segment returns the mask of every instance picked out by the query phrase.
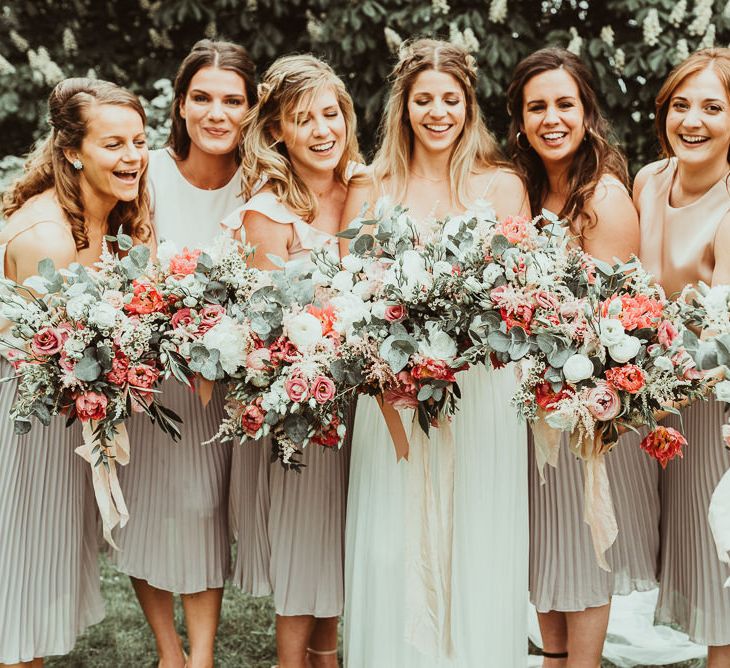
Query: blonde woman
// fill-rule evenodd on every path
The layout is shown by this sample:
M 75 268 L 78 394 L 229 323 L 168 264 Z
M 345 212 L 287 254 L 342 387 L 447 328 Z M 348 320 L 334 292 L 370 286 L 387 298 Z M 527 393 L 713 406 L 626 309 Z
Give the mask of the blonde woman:
M 527 514 L 526 431 L 507 402 L 517 386 L 512 367 L 494 372 L 475 367 L 459 376 L 463 399 L 452 423 L 431 431 L 430 442 L 422 443 L 414 429 L 409 460 L 398 462 L 376 398 L 360 398 L 353 436 L 346 542 L 345 658 L 348 667 L 397 666 L 401 668 L 500 666 L 517 666 L 526 664 Z M 496 144 L 481 118 L 475 91 L 477 76 L 474 59 L 462 49 L 444 42 L 423 39 L 406 46 L 392 74 L 393 83 L 382 124 L 382 140 L 367 182 L 350 188 L 342 225 L 385 196 L 388 202 L 404 206 L 426 236 L 436 221 L 448 216 L 460 216 L 477 205 L 489 208 L 497 218 L 529 213 L 528 200 L 520 179 L 502 165 Z M 441 558 L 436 571 L 418 577 L 434 563 L 425 564 L 411 537 L 422 521 L 438 534 L 436 548 Z M 442 532 L 413 507 L 411 490 L 420 488 L 435 503 L 451 507 L 443 519 L 448 528 Z M 433 479 L 426 480 L 416 461 L 429 460 Z M 413 412 L 402 412 L 402 418 L 410 432 Z M 453 481 L 439 482 L 453 464 Z M 453 460 L 445 454 L 453 437 Z
M 253 595 L 273 594 L 276 612 L 277 650 L 280 668 L 337 667 L 337 622 L 343 606 L 343 535 L 348 463 L 348 449 L 336 453 L 309 446 L 301 458 L 306 466 L 300 474 L 284 470 L 278 462 L 270 463 L 271 443 L 267 440 L 234 449 L 231 485 L 231 515 L 239 545 L 233 578 L 235 584 Z M 224 223 L 256 248 L 252 264 L 265 270 L 276 270 L 268 254 L 287 260 L 306 258 L 311 250 L 325 246 L 337 253 L 336 235 L 347 192 L 348 175 L 359 158 L 353 105 L 343 83 L 326 64 L 310 55 L 283 57 L 270 66 L 259 86 L 260 99 L 247 121 L 242 147 L 247 203 Z

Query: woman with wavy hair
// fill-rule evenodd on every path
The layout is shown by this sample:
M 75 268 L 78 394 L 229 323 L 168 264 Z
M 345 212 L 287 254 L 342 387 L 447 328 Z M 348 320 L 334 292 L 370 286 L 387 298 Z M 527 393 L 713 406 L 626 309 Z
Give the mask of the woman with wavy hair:
M 666 79 L 656 98 L 656 127 L 663 158 L 642 168 L 635 178 L 633 198 L 639 211 L 641 234 L 641 261 L 670 296 L 677 297 L 686 286 L 698 284 L 730 284 L 730 49 L 700 50 L 678 65 Z M 670 416 L 665 423 L 684 432 L 688 442 L 683 459 L 659 471 L 661 511 L 659 568 L 660 588 L 654 622 L 681 627 L 694 642 L 708 645 L 708 668 L 730 667 L 730 589 L 722 587 L 730 574 L 730 570 L 718 560 L 707 517 L 711 494 L 730 464 L 730 452 L 722 447 L 721 427 L 725 417 L 722 403 L 712 399 L 683 408 L 681 417 Z
M 431 431 L 428 439 L 421 437 L 417 423 L 412 433 L 408 460 L 398 462 L 377 398 L 364 396 L 359 399 L 353 436 L 346 539 L 345 659 L 348 667 L 395 666 L 402 668 L 500 666 L 526 665 L 527 510 L 525 429 L 507 402 L 517 388 L 513 368 L 489 371 L 480 365 L 458 376 L 463 398 L 452 422 Z M 403 205 L 425 240 L 443 218 L 469 215 L 470 211 L 498 219 L 528 213 L 527 195 L 519 177 L 503 165 L 495 140 L 485 126 L 476 100 L 477 64 L 464 49 L 440 40 L 420 39 L 405 45 L 392 74 L 392 84 L 381 126 L 382 140 L 368 177 L 350 187 L 342 226 L 366 209 Z M 405 425 L 413 424 L 413 410 L 400 413 Z
M 620 534 L 606 556 L 612 571 L 601 570 L 594 553 L 589 527 L 583 520 L 583 478 L 580 463 L 570 454 L 567 435 L 562 438 L 557 468 L 546 467 L 544 484 L 535 465 L 529 467 L 530 495 L 530 595 L 538 613 L 546 666 L 599 666 L 604 643 L 612 595 L 650 589 L 656 586 L 655 566 L 658 540 L 657 529 L 656 466 L 640 451 L 636 435 L 624 435 L 606 460 Z M 627 161 L 610 140 L 610 129 L 599 108 L 591 74 L 578 57 L 562 48 L 545 48 L 526 57 L 516 66 L 507 94 L 511 121 L 509 140 L 512 158 L 527 184 L 532 213 L 538 216 L 544 208 L 560 216 L 573 243 L 597 258 L 612 264 L 638 254 L 639 238 L 638 219 L 627 190 Z
M 336 453 L 310 444 L 300 456 L 305 468 L 299 473 L 287 471 L 276 461 L 271 463 L 271 438 L 234 449 L 231 485 L 231 517 L 239 543 L 233 578 L 235 584 L 254 596 L 273 594 L 276 613 L 277 652 L 280 668 L 337 667 L 337 622 L 343 606 L 343 540 L 349 448 Z M 344 85 L 328 65 L 308 54 L 280 58 L 270 66 L 259 85 L 259 102 L 246 119 L 242 147 L 242 165 L 246 179 L 244 193 L 251 199 L 223 224 L 254 247 L 253 266 L 273 271 L 279 267 L 268 258 L 273 255 L 285 260 L 306 259 L 311 250 L 324 247 L 337 254 L 336 238 L 349 178 L 360 159 L 356 136 L 356 119 L 351 99 Z
M 214 443 L 200 445 L 214 435 L 224 415 L 222 387 L 216 387 L 208 404 L 172 378 L 164 384 L 165 403 L 183 419 L 181 440 L 175 443 L 141 414 L 130 423 L 130 440 L 134 443 L 135 455 L 118 476 L 131 513 L 129 522 L 116 536 L 119 549 L 110 556 L 117 569 L 130 576 L 135 592 L 155 637 L 160 664 L 164 668 L 212 668 L 224 583 L 230 572 L 230 542 L 228 526 L 228 502 L 231 444 Z M 166 148 L 151 152 L 149 175 L 153 204 L 152 220 L 158 237 L 181 248 L 205 248 L 219 232 L 219 222 L 244 201 L 240 197 L 242 180 L 238 150 L 241 122 L 246 111 L 256 100 L 254 64 L 243 47 L 229 42 L 200 40 L 180 64 L 175 80 L 171 132 Z M 180 593 L 185 617 L 190 654 L 186 660 L 175 625 L 173 596 Z
M 86 627 L 101 620 L 105 614 L 99 586 L 94 498 L 87 464 L 73 450 L 83 441 L 79 422 L 66 429 L 64 417 L 55 417 L 48 428 L 36 427 L 29 435 L 17 436 L 7 417 L 15 396 L 16 381 L 0 386 L 0 409 L 5 417 L 0 423 L 0 656 L 0 666 L 42 666 L 44 656 L 67 654 Z M 3 215 L 8 219 L 0 234 L 1 276 L 19 283 L 37 273 L 39 260 L 50 257 L 59 268 L 77 262 L 90 267 L 100 259 L 105 234 L 116 234 L 119 228 L 142 243 L 151 240 L 145 173 L 148 159 L 145 135 L 145 114 L 136 96 L 109 82 L 79 78 L 60 81 L 49 96 L 50 134 L 29 157 L 22 175 L 3 197 Z M 9 322 L 0 324 L 3 344 L 0 371 L 5 378 L 12 375 L 13 348 Z

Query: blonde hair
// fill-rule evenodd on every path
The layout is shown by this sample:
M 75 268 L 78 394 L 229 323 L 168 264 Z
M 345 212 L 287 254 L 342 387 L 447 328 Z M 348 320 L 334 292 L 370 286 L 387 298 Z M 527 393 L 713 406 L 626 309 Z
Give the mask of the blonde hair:
M 730 98 L 730 48 L 707 48 L 695 52 L 673 69 L 664 82 L 655 100 L 655 126 L 661 148 L 662 157 L 669 158 L 675 155 L 666 132 L 666 121 L 672 96 L 685 79 L 706 69 L 712 69 L 720 80 L 729 98 Z M 730 162 L 730 146 L 728 152 L 728 159 Z
M 476 96 L 477 71 L 475 59 L 465 50 L 448 42 L 431 39 L 418 39 L 404 45 L 400 52 L 399 60 L 391 74 L 392 85 L 380 128 L 381 143 L 373 162 L 373 180 L 378 193 L 382 190 L 383 181 L 388 179 L 392 182 L 391 193 L 398 199 L 404 199 L 414 143 L 414 134 L 408 116 L 408 98 L 413 85 L 420 72 L 433 70 L 450 74 L 460 83 L 465 99 L 466 117 L 464 127 L 451 155 L 449 165 L 450 190 L 457 203 L 466 208 L 473 196 L 469 191 L 469 177 L 477 170 L 485 170 L 494 166 L 505 166 L 497 142 L 484 123 Z
M 64 155 L 64 150 L 79 150 L 87 133 L 89 112 L 93 105 L 109 104 L 129 107 L 138 113 L 144 125 L 147 121 L 144 110 L 135 94 L 110 82 L 81 78 L 69 78 L 58 83 L 49 96 L 48 104 L 51 132 L 28 156 L 22 175 L 3 196 L 3 214 L 8 217 L 22 207 L 30 198 L 47 190 L 54 189 L 59 203 L 69 223 L 77 250 L 88 248 L 88 231 L 85 219 L 85 209 L 80 186 L 80 171 L 73 168 Z M 125 233 L 143 242 L 149 239 L 151 231 L 149 223 L 149 202 L 146 185 L 146 172 L 140 178 L 138 195 L 133 201 L 117 203 L 108 216 L 106 228 L 114 234 L 121 226 Z
M 306 99 L 312 100 L 324 88 L 331 87 L 334 91 L 345 121 L 346 131 L 344 152 L 334 171 L 336 181 L 347 184 L 347 166 L 352 161 L 361 161 L 356 135 L 356 119 L 353 102 L 342 81 L 327 64 L 311 55 L 293 55 L 277 59 L 264 74 L 258 88 L 259 100 L 244 117 L 241 146 L 245 198 L 251 197 L 260 179 L 266 177 L 266 184 L 283 204 L 309 223 L 316 217 L 318 205 L 316 196 L 295 171 L 284 143 L 278 139 L 283 118 L 292 113 Z

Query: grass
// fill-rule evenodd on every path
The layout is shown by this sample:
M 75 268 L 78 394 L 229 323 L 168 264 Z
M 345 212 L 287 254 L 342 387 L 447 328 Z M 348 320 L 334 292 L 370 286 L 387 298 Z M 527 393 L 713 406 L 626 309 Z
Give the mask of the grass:
M 154 640 L 136 600 L 128 578 L 119 574 L 102 559 L 102 592 L 106 601 L 107 615 L 103 622 L 91 628 L 79 639 L 72 653 L 66 656 L 49 659 L 46 665 L 50 668 L 157 668 Z M 274 616 L 273 607 L 269 598 L 251 598 L 233 587 L 227 587 L 223 602 L 222 616 L 217 638 L 216 665 L 220 668 L 270 668 L 275 663 Z M 176 601 L 176 622 L 180 634 L 184 639 L 185 633 L 181 605 Z M 700 668 L 705 666 L 705 660 L 674 664 L 666 668 Z M 601 668 L 614 668 L 613 664 L 605 660 Z M 380 666 L 372 668 L 398 668 Z M 660 668 L 651 666 L 644 668 Z

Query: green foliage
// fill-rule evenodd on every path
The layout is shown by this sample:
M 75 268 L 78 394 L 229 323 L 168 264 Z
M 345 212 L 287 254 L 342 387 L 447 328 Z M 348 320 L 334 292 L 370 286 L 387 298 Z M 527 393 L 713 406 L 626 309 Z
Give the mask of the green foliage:
M 480 3 L 464 0 L 121 0 L 111 3 L 80 0 L 42 0 L 32 3 L 10 0 L 0 10 L 0 133 L 6 153 L 22 154 L 45 129 L 45 98 L 55 82 L 64 76 L 93 74 L 126 85 L 149 100 L 152 132 L 151 145 L 163 143 L 171 94 L 169 80 L 190 46 L 202 36 L 220 36 L 246 45 L 262 71 L 277 56 L 294 51 L 311 51 L 326 58 L 345 79 L 355 100 L 360 122 L 360 138 L 366 153 L 372 150 L 396 48 L 402 37 L 433 35 L 460 43 L 473 52 L 480 67 L 479 98 L 490 127 L 502 140 L 507 124 L 504 93 L 515 63 L 529 52 L 549 44 L 568 46 L 589 62 L 597 76 L 604 107 L 635 169 L 656 156 L 657 148 L 653 127 L 653 99 L 669 69 L 697 47 L 730 42 L 730 4 L 725 0 L 490 0 Z

